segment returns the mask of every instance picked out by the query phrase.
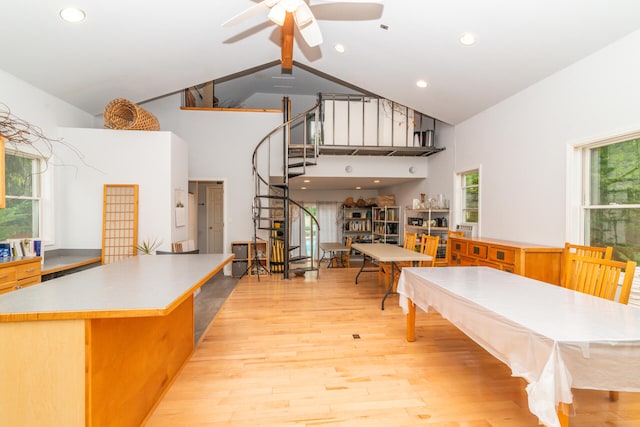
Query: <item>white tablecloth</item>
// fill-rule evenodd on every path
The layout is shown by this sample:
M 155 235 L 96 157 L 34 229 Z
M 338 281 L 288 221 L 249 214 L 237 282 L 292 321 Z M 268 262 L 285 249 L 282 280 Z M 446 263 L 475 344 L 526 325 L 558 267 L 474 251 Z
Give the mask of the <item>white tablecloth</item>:
M 523 377 L 528 383 L 529 409 L 548 427 L 559 426 L 556 407 L 559 402 L 572 403 L 571 387 L 577 388 L 622 391 L 640 391 L 640 308 L 624 305 L 487 267 L 441 267 L 436 268 L 403 268 L 397 289 L 400 294 L 400 305 L 407 312 L 407 297 L 425 312 L 432 307 L 490 353 L 510 367 L 514 376 Z

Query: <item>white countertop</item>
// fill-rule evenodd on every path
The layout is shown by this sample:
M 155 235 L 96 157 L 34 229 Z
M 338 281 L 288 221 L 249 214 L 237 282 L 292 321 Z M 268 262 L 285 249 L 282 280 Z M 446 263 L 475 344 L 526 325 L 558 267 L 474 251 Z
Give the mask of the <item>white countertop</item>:
M 31 320 L 130 317 L 156 315 L 163 315 L 169 312 L 233 259 L 233 254 L 198 254 L 192 255 L 137 256 L 114 263 L 90 269 L 21 289 L 0 296 L 0 321 L 12 321 Z

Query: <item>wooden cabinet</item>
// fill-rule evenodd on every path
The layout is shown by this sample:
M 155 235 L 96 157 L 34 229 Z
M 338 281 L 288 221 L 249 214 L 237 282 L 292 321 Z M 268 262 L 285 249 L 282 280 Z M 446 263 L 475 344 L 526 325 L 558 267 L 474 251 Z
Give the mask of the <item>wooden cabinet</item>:
M 405 209 L 404 231 L 417 232 L 418 236 L 418 243 L 420 240 L 420 236 L 423 234 L 431 235 L 440 237 L 438 250 L 436 257 L 436 265 L 447 265 L 447 240 L 449 220 L 449 209 Z
M 269 266 L 268 246 L 267 241 L 258 239 L 255 243 L 252 241 L 231 242 L 231 250 L 235 257 L 232 262 L 232 277 L 240 277 L 245 274 L 250 275 L 258 274 L 258 270 L 260 266 L 264 267 L 263 273 L 268 272 Z
M 372 212 L 373 216 L 373 240 L 380 243 L 399 244 L 400 207 L 396 206 L 386 206 L 384 207 L 374 207 Z
M 18 258 L 7 258 L 0 261 L 0 294 L 6 293 L 15 290 L 40 283 L 41 279 L 41 257 L 20 257 Z
M 347 237 L 352 237 L 353 242 L 371 242 L 372 224 L 372 212 L 371 208 L 351 208 L 343 207 L 343 213 L 342 242 L 344 243 Z
M 540 245 L 485 238 L 475 238 L 457 237 L 451 236 L 448 243 L 451 254 L 451 265 L 458 266 L 486 266 L 521 275 L 553 284 L 560 284 L 560 277 L 563 248 L 557 248 Z

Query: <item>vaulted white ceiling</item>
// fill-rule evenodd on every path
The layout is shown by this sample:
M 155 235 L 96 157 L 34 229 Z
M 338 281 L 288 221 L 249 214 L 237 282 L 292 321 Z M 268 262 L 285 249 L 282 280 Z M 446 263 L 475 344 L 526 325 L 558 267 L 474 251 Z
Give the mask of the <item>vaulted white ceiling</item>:
M 297 36 L 293 54 L 294 60 L 320 71 L 449 123 L 456 124 L 615 41 L 640 27 L 640 0 L 387 0 L 378 19 L 352 20 L 351 9 L 344 8 L 344 13 L 320 0 L 308 0 L 318 20 L 325 42 L 318 47 L 309 49 Z M 221 23 L 255 3 L 250 0 L 182 0 L 178 1 L 138 0 L 21 0 L 2 2 L 2 42 L 0 68 L 92 114 L 100 114 L 111 99 L 119 97 L 141 102 L 279 59 L 278 28 L 261 15 L 232 28 L 223 28 Z M 77 24 L 64 23 L 57 15 L 62 8 L 71 4 L 86 11 L 87 19 Z M 477 35 L 477 44 L 469 47 L 462 46 L 457 39 L 465 31 Z M 347 51 L 340 55 L 332 47 L 337 43 L 343 44 Z M 426 89 L 416 88 L 415 81 L 425 79 L 429 85 Z

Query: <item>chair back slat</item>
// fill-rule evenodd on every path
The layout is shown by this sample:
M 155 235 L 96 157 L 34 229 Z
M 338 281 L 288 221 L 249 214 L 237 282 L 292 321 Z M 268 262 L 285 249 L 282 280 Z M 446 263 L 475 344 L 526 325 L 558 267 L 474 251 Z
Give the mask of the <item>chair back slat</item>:
M 574 253 L 569 253 L 567 257 L 567 273 L 564 284 L 567 288 L 624 304 L 628 303 L 636 265 L 634 261 L 621 262 L 612 260 L 581 256 Z M 622 272 L 624 272 L 624 278 L 622 281 L 622 286 L 618 296 L 618 288 Z
M 415 251 L 416 249 L 417 237 L 417 233 L 415 232 L 405 232 L 404 237 L 403 248 L 408 249 Z
M 565 286 L 565 282 L 567 277 L 574 274 L 575 272 L 570 271 L 570 265 L 568 261 L 568 256 L 572 254 L 583 257 L 603 259 L 611 260 L 613 247 L 602 247 L 577 245 L 566 242 L 563 253 L 563 260 L 561 278 L 561 286 Z M 576 264 L 573 265 L 577 268 Z
M 435 264 L 440 237 L 423 234 L 420 240 L 420 252 L 424 254 L 432 256 L 432 261 L 422 261 L 421 266 L 424 267 L 431 267 L 435 266 Z

